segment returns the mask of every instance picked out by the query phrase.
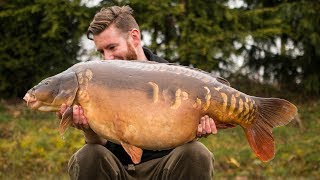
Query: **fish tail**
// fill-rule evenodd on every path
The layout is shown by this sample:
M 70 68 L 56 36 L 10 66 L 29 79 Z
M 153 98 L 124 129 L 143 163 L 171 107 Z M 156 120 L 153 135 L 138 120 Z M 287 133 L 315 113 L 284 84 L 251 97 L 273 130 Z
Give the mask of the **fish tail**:
M 251 147 L 260 160 L 264 161 L 268 161 L 274 158 L 275 153 L 275 149 L 274 140 L 272 134 L 272 128 L 285 125 L 289 123 L 293 119 L 297 113 L 297 109 L 295 105 L 285 100 L 276 98 L 265 98 L 251 97 L 257 104 L 257 110 L 255 118 L 251 124 L 242 126 L 244 129 L 246 136 Z
M 71 125 L 73 116 L 73 111 L 72 106 L 69 106 L 63 114 L 61 119 L 59 127 L 60 135 L 63 135 L 70 125 Z

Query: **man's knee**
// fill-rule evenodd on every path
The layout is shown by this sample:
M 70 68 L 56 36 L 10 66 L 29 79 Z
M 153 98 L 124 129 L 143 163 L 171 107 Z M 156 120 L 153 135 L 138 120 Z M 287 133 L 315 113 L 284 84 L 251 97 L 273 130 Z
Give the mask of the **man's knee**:
M 165 167 L 166 172 L 172 177 L 171 179 L 212 179 L 213 173 L 213 165 L 214 161 L 212 153 L 201 143 L 195 141 L 178 147 L 173 150 L 170 155 Z
M 76 177 L 78 173 L 79 175 L 80 167 L 82 172 L 84 170 L 88 167 L 94 167 L 98 160 L 104 156 L 106 148 L 103 147 L 103 146 L 95 144 L 86 144 L 74 154 L 73 155 L 70 159 L 68 165 L 68 170 L 70 174 L 71 175 L 75 175 Z
M 202 168 L 208 169 L 212 169 L 213 172 L 213 167 L 214 159 L 212 154 L 202 143 L 195 141 L 194 142 L 188 143 L 184 145 L 178 147 L 173 150 L 168 164 L 166 168 L 171 170 L 176 167 L 177 167 L 178 164 L 183 166 L 186 168 L 195 169 L 204 169 Z
M 191 162 L 202 162 L 202 164 L 212 165 L 210 164 L 213 163 L 213 157 L 212 153 L 201 143 L 196 141 L 194 142 L 188 143 L 184 145 L 177 148 L 176 149 L 180 159 L 183 160 Z
M 73 155 L 69 161 L 68 166 L 68 171 L 71 177 L 71 179 L 82 179 L 85 177 L 97 177 L 99 173 L 100 174 L 103 173 L 102 176 L 104 176 L 107 174 L 116 175 L 117 171 L 113 164 L 112 159 L 112 153 L 104 147 L 102 145 L 92 144 L 86 144 Z M 104 168 L 102 169 L 99 168 Z
M 95 163 L 98 161 L 96 160 L 102 158 L 108 153 L 106 148 L 100 145 L 94 144 L 86 144 L 74 154 L 71 158 L 69 162 L 69 164 L 70 166 L 70 163 L 74 163 L 75 161 L 79 164 L 84 164 L 82 163 L 89 165 L 87 164 Z

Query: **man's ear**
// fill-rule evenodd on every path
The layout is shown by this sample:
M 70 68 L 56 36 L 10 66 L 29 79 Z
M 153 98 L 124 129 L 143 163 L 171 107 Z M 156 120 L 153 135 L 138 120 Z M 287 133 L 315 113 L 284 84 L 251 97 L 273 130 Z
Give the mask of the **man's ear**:
M 130 35 L 133 41 L 134 46 L 137 46 L 141 44 L 141 35 L 139 30 L 134 28 L 134 30 L 133 28 L 130 32 Z

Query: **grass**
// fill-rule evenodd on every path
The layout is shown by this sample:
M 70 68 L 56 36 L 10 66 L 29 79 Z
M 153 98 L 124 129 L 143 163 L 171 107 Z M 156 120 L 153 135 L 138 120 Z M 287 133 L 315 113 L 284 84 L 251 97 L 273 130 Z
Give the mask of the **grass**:
M 257 159 L 251 150 L 248 144 L 243 131 L 240 127 L 224 130 L 220 130 L 217 135 L 211 135 L 207 138 L 202 138 L 200 141 L 205 144 L 215 157 L 215 178 L 218 179 L 287 179 L 320 179 L 320 156 L 319 152 L 320 148 L 319 132 L 320 128 L 320 100 L 314 102 L 300 105 L 298 106 L 301 119 L 304 127 L 300 128 L 295 123 L 291 123 L 285 127 L 276 128 L 273 133 L 276 143 L 276 156 L 271 162 L 264 163 Z M 72 154 L 84 144 L 84 140 L 80 131 L 72 128 L 68 130 L 64 137 L 60 136 L 58 129 L 59 122 L 53 113 L 45 113 L 30 111 L 20 104 L 14 105 L 6 105 L 5 100 L 0 103 L 0 179 L 68 179 L 67 170 L 67 163 Z
M 68 179 L 67 172 L 67 166 L 68 158 L 79 148 L 83 145 L 84 141 L 81 132 L 71 128 L 62 138 L 59 133 L 58 128 L 59 123 L 53 113 L 45 113 L 29 111 L 20 105 L 14 107 L 6 108 L 1 103 L 0 112 L 0 179 Z

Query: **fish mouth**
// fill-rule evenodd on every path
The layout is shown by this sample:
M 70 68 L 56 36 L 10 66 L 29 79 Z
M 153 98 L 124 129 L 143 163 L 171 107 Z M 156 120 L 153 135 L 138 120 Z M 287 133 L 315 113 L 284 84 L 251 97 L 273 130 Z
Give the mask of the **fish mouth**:
M 50 103 L 43 102 L 38 100 L 35 95 L 31 92 L 27 92 L 23 99 L 26 101 L 28 107 L 32 109 L 46 112 L 55 111 L 59 111 L 61 105 L 54 105 Z
M 23 99 L 27 102 L 27 106 L 31 108 L 32 109 L 36 109 L 41 106 L 42 103 L 36 99 L 36 97 L 32 94 L 28 92 L 28 94 L 27 92 Z

